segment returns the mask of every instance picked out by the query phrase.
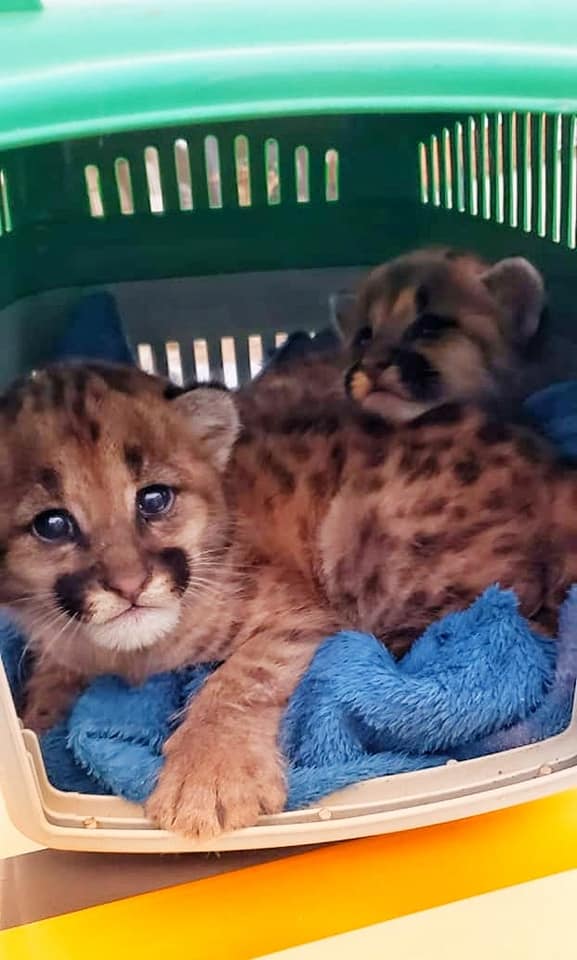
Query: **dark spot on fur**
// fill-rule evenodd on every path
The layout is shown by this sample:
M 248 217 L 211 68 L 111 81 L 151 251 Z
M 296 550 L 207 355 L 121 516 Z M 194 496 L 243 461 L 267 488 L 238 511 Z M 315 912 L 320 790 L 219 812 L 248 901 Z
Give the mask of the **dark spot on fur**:
M 470 588 L 462 584 L 452 584 L 448 590 L 448 595 L 457 602 L 463 603 L 471 601 L 473 598 L 473 593 Z
M 439 425 L 456 424 L 462 419 L 463 413 L 462 407 L 457 404 L 446 404 L 426 412 L 408 424 L 406 428 L 416 430 L 435 425 Z
M 370 471 L 354 478 L 354 489 L 357 494 L 369 494 L 377 492 L 382 488 L 383 484 L 382 477 L 378 471 Z
M 518 453 L 525 459 L 533 463 L 539 463 L 546 459 L 545 448 L 543 443 L 540 439 L 529 433 L 521 433 L 516 439 L 515 443 Z
M 259 465 L 273 475 L 278 484 L 280 491 L 284 494 L 289 495 L 295 492 L 296 486 L 294 475 L 274 456 L 271 451 L 265 448 L 259 453 Z
M 310 456 L 311 451 L 309 445 L 305 439 L 295 438 L 290 441 L 289 450 L 294 459 L 301 463 L 306 461 Z
M 240 433 L 236 442 L 236 446 L 246 446 L 252 443 L 254 439 L 253 433 L 246 428 L 242 428 Z
M 506 442 L 511 439 L 511 432 L 509 427 L 503 422 L 490 420 L 484 423 L 477 432 L 478 439 L 485 445 L 494 445 Z
M 187 589 L 190 579 L 190 566 L 186 554 L 182 549 L 175 547 L 162 549 L 159 554 L 159 559 L 167 569 L 173 581 L 174 587 L 179 594 L 183 594 Z
M 348 577 L 349 562 L 347 557 L 342 557 L 337 562 L 333 572 L 333 576 L 336 584 L 342 584 Z
M 259 584 L 257 579 L 255 577 L 251 578 L 247 578 L 243 588 L 243 596 L 247 601 L 251 601 L 255 599 L 259 592 Z
M 370 540 L 378 529 L 378 517 L 376 509 L 372 508 L 366 515 L 361 522 L 358 533 L 358 540 L 359 552 L 363 552 L 367 547 Z
M 494 523 L 492 519 L 486 519 L 474 522 L 467 526 L 447 533 L 445 546 L 447 550 L 450 550 L 456 553 L 468 549 L 472 540 L 488 529 L 493 527 Z
M 136 478 L 138 478 L 141 472 L 143 464 L 143 451 L 139 446 L 126 444 L 124 447 L 124 458 L 127 466 L 132 475 Z
M 356 608 L 357 604 L 357 598 L 351 592 L 344 590 L 341 594 L 340 600 L 341 600 L 343 606 L 347 608 Z
M 407 606 L 414 608 L 421 608 L 425 606 L 427 602 L 428 598 L 426 591 L 422 590 L 416 590 L 410 594 L 407 600 Z
M 304 543 L 308 542 L 309 530 L 309 524 L 307 519 L 304 515 L 298 518 L 297 530 L 299 538 Z
M 340 426 L 340 419 L 336 414 L 319 412 L 316 416 L 304 413 L 287 416 L 283 418 L 277 423 L 273 421 L 273 429 L 278 432 L 288 435 L 293 434 L 304 434 L 311 433 L 329 436 L 337 432 Z
M 447 508 L 449 501 L 447 497 L 440 496 L 426 502 L 420 510 L 420 516 L 433 516 L 443 512 Z
M 412 472 L 416 469 L 420 456 L 420 451 L 416 445 L 408 444 L 403 449 L 399 464 L 399 470 L 402 472 Z
M 99 424 L 95 420 L 91 419 L 88 422 L 88 427 L 90 438 L 93 443 L 97 443 L 100 437 L 101 430 Z
M 419 466 L 417 472 L 419 477 L 424 479 L 431 478 L 439 473 L 439 464 L 437 458 L 432 455 L 427 456 Z
M 84 611 L 85 592 L 88 584 L 92 578 L 92 573 L 89 569 L 73 573 L 61 575 L 57 579 L 54 586 L 54 591 L 56 596 L 57 602 L 61 609 L 71 617 L 75 616 L 82 618 Z
M 51 404 L 55 409 L 59 409 L 64 405 L 65 391 L 65 387 L 64 378 L 56 371 L 54 371 L 51 376 L 51 381 L 50 385 L 51 389 Z
M 375 439 L 388 437 L 391 433 L 392 427 L 387 421 L 376 415 L 367 413 L 359 418 L 359 423 L 362 430 L 367 436 Z
M 95 363 L 89 363 L 84 365 L 82 369 L 78 371 L 79 377 L 77 381 L 77 390 L 84 392 L 87 374 L 92 374 L 97 376 L 105 382 L 109 388 L 118 392 L 128 395 L 133 395 L 140 389 L 143 375 L 138 376 L 132 368 L 119 366 Z M 80 377 L 84 378 L 84 385 L 79 387 Z
M 363 592 L 366 598 L 369 599 L 374 598 L 380 589 L 380 578 L 379 571 L 375 569 L 365 580 L 363 586 Z
M 57 500 L 62 500 L 62 490 L 60 477 L 57 471 L 51 467 L 44 467 L 39 471 L 38 482 L 43 486 L 50 496 Z
M 454 464 L 453 471 L 456 478 L 461 485 L 467 486 L 476 483 L 481 474 L 482 469 L 478 459 L 475 454 L 469 453 L 468 455 Z
M 430 450 L 438 455 L 438 454 L 449 451 L 453 448 L 454 444 L 453 438 L 449 436 L 446 436 L 432 441 L 429 445 Z
M 510 462 L 510 458 L 504 454 L 497 454 L 491 458 L 490 462 L 492 466 L 501 467 L 507 466 Z
M 385 459 L 386 451 L 376 442 L 371 442 L 366 449 L 364 454 L 365 468 L 370 469 L 381 467 Z
M 482 508 L 492 511 L 500 511 L 508 505 L 509 501 L 509 496 L 508 491 L 502 488 L 493 488 L 482 502 Z
M 334 471 L 334 477 L 336 485 L 340 481 L 346 458 L 345 450 L 342 444 L 337 441 L 330 450 L 330 458 Z
M 493 553 L 496 555 L 507 555 L 518 550 L 519 546 L 518 540 L 514 537 L 507 534 L 500 535 L 502 536 L 497 537 L 493 545 Z
M 452 511 L 452 515 L 453 519 L 458 520 L 462 520 L 466 517 L 468 513 L 468 509 L 461 505 L 456 505 Z
M 72 402 L 72 412 L 79 420 L 83 420 L 86 414 L 86 408 L 85 404 L 86 398 L 83 393 L 77 393 Z
M 307 478 L 307 483 L 314 495 L 320 498 L 324 498 L 329 492 L 329 478 L 326 471 L 316 471 Z
M 431 534 L 423 532 L 416 534 L 411 543 L 411 552 L 416 556 L 422 559 L 429 559 L 436 556 L 445 548 L 446 540 L 445 534 L 441 533 Z

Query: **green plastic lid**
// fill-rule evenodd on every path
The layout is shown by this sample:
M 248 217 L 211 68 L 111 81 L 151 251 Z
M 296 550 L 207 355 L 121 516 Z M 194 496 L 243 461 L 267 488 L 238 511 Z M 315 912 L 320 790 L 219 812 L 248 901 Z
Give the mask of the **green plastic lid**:
M 571 112 L 577 109 L 577 5 L 574 0 L 508 0 L 492 5 L 469 2 L 456 6 L 453 0 L 299 0 L 277 2 L 249 0 L 117 0 L 113 3 L 79 0 L 0 0 L 0 148 L 123 130 L 200 121 L 342 112 L 504 110 Z

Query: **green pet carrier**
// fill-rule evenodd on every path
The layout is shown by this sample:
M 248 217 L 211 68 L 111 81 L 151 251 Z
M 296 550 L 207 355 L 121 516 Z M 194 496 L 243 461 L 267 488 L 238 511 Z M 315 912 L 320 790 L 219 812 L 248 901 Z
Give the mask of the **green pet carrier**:
M 577 6 L 561 1 L 506 0 L 494 8 L 436 0 L 325 0 L 271 4 L 252 0 L 92 0 L 0 0 L 0 384 L 45 362 L 68 323 L 71 308 L 86 290 L 111 290 L 141 365 L 173 377 L 221 375 L 233 386 L 257 371 L 267 351 L 292 330 L 326 327 L 331 293 L 354 285 L 367 267 L 418 246 L 439 242 L 470 248 L 493 259 L 518 253 L 531 259 L 547 277 L 552 314 L 562 336 L 571 340 L 577 233 Z M 577 718 L 565 733 L 550 740 L 494 756 L 359 784 L 308 810 L 262 819 L 257 826 L 219 839 L 211 850 L 302 844 L 402 829 L 503 807 L 577 784 Z M 49 846 L 91 850 L 170 851 L 202 848 L 152 827 L 140 809 L 115 799 L 59 793 L 47 782 L 36 738 L 19 725 L 4 676 L 0 670 L 0 775 L 10 815 L 21 831 Z

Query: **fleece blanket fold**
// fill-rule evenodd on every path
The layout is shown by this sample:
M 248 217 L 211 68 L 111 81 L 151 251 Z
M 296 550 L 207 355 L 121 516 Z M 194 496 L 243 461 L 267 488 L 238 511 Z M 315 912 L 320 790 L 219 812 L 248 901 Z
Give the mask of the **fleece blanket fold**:
M 429 627 L 404 658 L 397 662 L 373 636 L 345 631 L 324 641 L 288 705 L 282 729 L 282 746 L 288 761 L 289 809 L 305 806 L 335 790 L 364 779 L 441 765 L 452 759 L 461 760 L 554 735 L 566 727 L 570 718 L 576 666 L 577 589 L 573 589 L 564 605 L 558 642 L 547 640 L 532 631 L 519 612 L 514 594 L 492 586 L 464 612 L 451 614 Z M 64 790 L 117 795 L 142 803 L 152 791 L 162 765 L 162 748 L 184 706 L 197 692 L 217 665 L 205 665 L 156 676 L 136 688 L 117 677 L 99 677 L 77 701 L 68 717 L 40 740 L 50 782 Z M 0 630 L 0 647 L 16 697 L 23 678 L 23 639 L 13 630 Z

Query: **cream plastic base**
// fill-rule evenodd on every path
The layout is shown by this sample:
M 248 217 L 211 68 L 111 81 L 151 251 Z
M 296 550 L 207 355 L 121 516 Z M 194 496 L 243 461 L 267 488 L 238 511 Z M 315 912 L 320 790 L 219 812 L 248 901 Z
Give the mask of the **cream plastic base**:
M 0 664 L 0 781 L 10 819 L 24 835 L 44 846 L 59 849 L 100 852 L 159 853 L 222 851 L 306 845 L 400 831 L 471 816 L 523 803 L 577 786 L 577 709 L 566 732 L 543 742 L 494 755 L 437 768 L 367 781 L 329 796 L 319 805 L 301 811 L 262 818 L 256 826 L 229 834 L 203 845 L 155 828 L 145 817 L 141 808 L 116 798 L 89 796 L 55 790 L 48 782 L 36 735 L 20 727 L 4 671 Z

